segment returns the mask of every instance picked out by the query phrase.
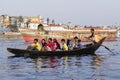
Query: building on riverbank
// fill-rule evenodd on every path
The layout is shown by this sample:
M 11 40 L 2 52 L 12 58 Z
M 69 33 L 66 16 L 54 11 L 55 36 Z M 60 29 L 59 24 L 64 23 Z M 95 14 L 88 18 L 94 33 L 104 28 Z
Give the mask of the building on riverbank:
M 0 27 L 8 26 L 9 24 L 9 16 L 7 15 L 1 15 L 0 18 Z
M 5 27 L 14 26 L 18 26 L 19 24 L 19 17 L 15 16 L 2 15 L 0 17 L 0 27 Z
M 40 16 L 14 16 L 2 15 L 0 18 L 0 20 L 1 26 L 5 26 L 10 27 L 12 32 L 17 31 L 19 30 L 15 30 L 15 28 L 19 28 L 20 32 L 23 34 L 28 34 L 28 36 L 32 34 L 33 35 L 34 35 L 33 37 L 37 36 L 41 36 L 43 38 L 47 38 L 49 37 L 61 39 L 62 38 L 73 38 L 74 36 L 78 36 L 80 38 L 84 41 L 85 41 L 85 37 L 89 36 L 90 34 L 90 28 L 94 28 L 96 32 L 96 33 L 100 33 L 104 36 L 108 36 L 107 37 L 106 39 L 111 40 L 115 40 L 117 34 L 116 34 L 117 32 L 115 28 L 113 27 L 106 27 L 108 26 L 100 27 L 102 26 L 98 27 L 92 27 L 94 26 L 86 27 L 88 26 L 84 27 L 77 26 L 73 25 L 70 21 L 68 24 L 62 25 L 63 24 L 59 25 L 61 24 L 55 24 L 55 22 L 53 19 L 52 24 L 49 19 L 48 17 L 46 23 L 44 19 L 45 18 L 43 18 Z M 38 32 L 38 25 L 41 24 L 45 27 L 44 28 L 44 31 L 42 31 Z M 25 29 L 27 30 L 21 31 L 20 28 Z M 38 34 L 35 33 L 40 33 Z M 47 25 L 45 26 L 43 25 Z M 26 31 L 28 32 L 25 32 Z
M 0 27 L 8 27 L 10 25 L 14 26 L 12 25 L 19 27 L 24 27 L 24 28 L 28 27 L 32 28 L 30 27 L 34 28 L 34 24 L 37 25 L 35 24 L 40 24 L 41 22 L 41 25 L 44 21 L 44 19 L 40 16 L 11 16 L 5 15 L 1 15 L 0 18 Z
M 21 21 L 20 27 L 24 28 L 37 29 L 38 26 L 41 22 L 41 25 L 44 21 L 43 22 L 44 19 L 40 16 L 24 16 L 22 17 L 23 19 L 22 23 Z

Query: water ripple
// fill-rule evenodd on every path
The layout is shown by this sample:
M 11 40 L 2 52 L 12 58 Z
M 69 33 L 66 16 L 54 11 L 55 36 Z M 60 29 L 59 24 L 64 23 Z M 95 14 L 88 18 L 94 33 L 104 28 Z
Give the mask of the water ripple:
M 2 41 L 4 42 L 0 42 L 0 46 L 2 46 L 0 49 L 1 50 L 0 55 L 1 53 L 0 60 L 0 80 L 119 80 L 120 78 L 120 54 L 112 55 L 111 54 L 111 53 L 104 48 L 102 47 L 95 53 L 98 55 L 91 56 L 93 55 L 83 56 L 74 56 L 56 57 L 57 56 L 51 57 L 40 57 L 35 59 L 19 57 L 9 57 L 14 55 L 10 53 L 5 49 L 8 47 L 22 48 L 26 48 L 27 45 L 30 45 L 23 42 L 25 41 Z M 104 45 L 108 45 L 109 48 L 116 53 L 118 53 L 120 52 L 119 47 L 119 41 L 115 41 L 117 42 L 105 42 Z

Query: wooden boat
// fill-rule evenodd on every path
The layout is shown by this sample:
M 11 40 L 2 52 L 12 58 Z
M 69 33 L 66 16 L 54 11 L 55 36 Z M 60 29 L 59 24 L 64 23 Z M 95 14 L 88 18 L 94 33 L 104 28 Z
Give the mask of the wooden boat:
M 68 51 L 32 51 L 24 49 L 19 49 L 11 48 L 7 48 L 8 51 L 14 54 L 16 55 L 14 56 L 21 56 L 25 57 L 26 56 L 30 57 L 37 56 L 35 57 L 40 56 L 64 56 L 68 55 L 66 56 L 75 55 L 88 54 L 92 55 L 90 54 L 95 54 L 95 52 L 101 45 L 105 39 L 105 38 L 106 37 L 102 38 L 99 42 L 94 44 L 95 45 L 91 44 L 87 44 L 83 46 L 85 47 L 81 49 L 70 50 Z

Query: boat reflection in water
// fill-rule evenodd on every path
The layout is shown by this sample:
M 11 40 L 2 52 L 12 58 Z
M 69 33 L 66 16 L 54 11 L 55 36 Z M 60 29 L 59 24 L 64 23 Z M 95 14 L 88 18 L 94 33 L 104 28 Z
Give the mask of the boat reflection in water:
M 103 60 L 102 56 L 98 55 L 94 56 L 93 55 L 91 65 L 95 67 L 93 69 L 93 73 L 94 73 L 92 77 L 96 80 L 104 80 L 106 79 L 103 79 L 102 75 L 103 77 L 105 74 L 102 70 L 101 72 L 101 67 L 103 63 L 104 59 Z
M 38 70 L 36 71 L 38 71 L 42 68 L 53 68 L 57 67 L 57 61 L 58 63 L 57 59 L 59 59 L 55 56 L 51 56 L 53 57 L 39 57 L 35 59 L 34 58 L 36 67 Z
M 41 58 L 39 57 L 35 59 L 35 63 L 36 67 L 35 65 L 36 69 L 36 72 L 39 72 L 41 69 L 42 62 L 41 64 Z
M 92 65 L 98 67 L 96 66 L 101 66 L 103 61 L 103 58 L 99 55 L 95 55 L 97 56 L 93 56 L 92 60 L 93 60 L 91 63 Z
M 75 80 L 79 80 L 79 79 L 83 80 L 87 80 L 88 78 L 93 80 L 104 80 L 105 75 L 106 75 L 104 71 L 103 72 L 104 67 L 103 64 L 104 60 L 103 56 L 99 55 L 86 55 L 88 56 L 82 55 L 84 56 L 69 56 L 59 57 L 55 56 L 49 57 L 42 56 L 34 59 L 30 58 L 18 58 L 20 57 L 8 58 L 12 60 L 9 60 L 11 64 L 7 66 L 7 67 L 13 71 L 16 71 L 14 72 L 21 70 L 21 71 L 22 72 L 17 75 L 22 75 L 28 73 L 36 74 L 40 77 L 50 75 L 48 76 L 53 75 L 50 77 L 53 77 L 57 75 L 58 79 L 62 76 L 64 78 L 69 78 Z M 12 73 L 12 75 L 16 75 L 16 73 Z M 15 60 L 14 62 L 12 61 Z
M 37 72 L 41 72 L 39 71 L 46 68 L 54 70 L 54 72 L 61 73 L 65 75 L 76 74 L 78 75 L 79 73 L 79 78 L 83 76 L 80 75 L 82 75 L 84 71 L 84 74 L 88 76 L 87 74 L 90 73 L 89 77 L 95 80 L 105 80 L 103 79 L 103 75 L 105 75 L 105 74 L 102 70 L 101 72 L 101 67 L 104 61 L 104 58 L 100 55 L 90 55 L 88 56 L 72 56 L 58 57 L 54 56 L 52 57 L 40 57 L 35 59 L 36 68 Z M 88 70 L 89 72 L 86 71 Z
M 63 70 L 69 68 L 68 67 L 68 56 L 64 56 L 66 57 L 63 57 L 62 66 L 63 64 Z M 63 72 L 64 72 L 65 71 L 63 71 Z

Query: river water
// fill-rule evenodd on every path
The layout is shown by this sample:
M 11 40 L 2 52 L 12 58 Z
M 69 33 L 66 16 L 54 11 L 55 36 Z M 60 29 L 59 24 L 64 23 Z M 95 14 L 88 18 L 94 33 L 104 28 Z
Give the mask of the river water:
M 120 39 L 117 39 L 117 41 L 109 42 L 104 42 L 103 44 L 110 48 L 114 53 L 114 55 L 103 47 L 100 47 L 96 52 L 97 55 L 93 56 L 92 55 L 82 56 L 75 56 L 55 57 L 57 56 L 51 57 L 40 57 L 35 59 L 20 57 L 10 57 L 15 55 L 12 54 L 10 53 L 6 50 L 7 47 L 20 48 L 26 48 L 26 47 L 28 44 L 23 41 L 0 41 L 0 80 L 120 80 L 120 47 Z

